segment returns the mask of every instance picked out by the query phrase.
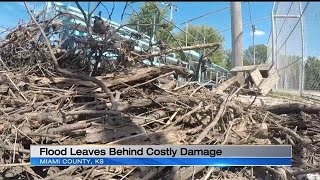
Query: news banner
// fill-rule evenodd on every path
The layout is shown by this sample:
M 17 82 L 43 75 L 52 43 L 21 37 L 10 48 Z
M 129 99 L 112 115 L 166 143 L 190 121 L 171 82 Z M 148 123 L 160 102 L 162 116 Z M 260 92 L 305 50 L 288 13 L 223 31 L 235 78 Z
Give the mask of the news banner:
M 142 166 L 291 166 L 292 150 L 292 146 L 286 145 L 111 145 L 65 145 L 61 146 L 43 145 L 32 145 L 30 159 L 31 166 L 119 166 L 123 165 Z

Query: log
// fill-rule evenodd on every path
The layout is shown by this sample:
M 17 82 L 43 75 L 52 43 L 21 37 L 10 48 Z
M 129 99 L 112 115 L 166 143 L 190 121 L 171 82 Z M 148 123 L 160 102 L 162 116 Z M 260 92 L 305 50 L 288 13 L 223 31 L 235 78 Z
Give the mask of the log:
M 102 110 L 92 110 L 88 109 L 88 110 L 70 111 L 65 114 L 66 116 L 79 115 L 120 115 L 120 112 L 116 111 Z
M 167 129 L 167 130 L 151 133 L 144 133 L 131 136 L 111 142 L 107 143 L 109 145 L 113 144 L 120 145 L 150 145 L 169 144 L 173 144 L 177 145 L 182 144 L 181 139 L 186 139 L 187 135 L 186 131 L 181 130 L 177 129 Z
M 221 84 L 216 88 L 212 90 L 214 94 L 222 94 L 224 90 L 228 89 L 230 87 L 234 84 L 238 82 L 240 82 L 244 81 L 244 77 L 241 75 L 237 75 L 235 76 L 234 76 L 229 79 Z
M 31 151 L 27 149 L 23 149 L 19 148 L 15 149 L 12 147 L 5 145 L 5 143 L 4 142 L 0 142 L 0 148 L 3 149 L 12 151 L 16 151 L 17 152 L 29 154 L 30 152 Z
M 292 103 L 288 104 L 281 104 L 267 107 L 264 109 L 278 115 L 285 114 L 296 114 L 301 112 L 302 111 L 309 114 L 319 114 L 320 108 L 320 106 L 318 105 L 309 105 L 297 103 Z
M 160 56 L 164 54 L 169 54 L 174 52 L 183 51 L 198 49 L 201 49 L 214 47 L 217 48 L 213 51 L 215 51 L 220 47 L 220 43 L 210 43 L 206 44 L 202 44 L 191 46 L 181 47 L 173 48 L 164 52 L 156 52 L 151 54 L 143 55 L 140 56 L 141 59 L 148 59 L 153 57 Z
M 188 75 L 188 71 L 185 67 L 168 65 L 167 66 L 157 67 L 153 67 L 134 69 L 127 72 L 123 72 L 116 74 L 117 73 L 112 74 L 108 74 L 104 76 L 99 76 L 95 78 L 102 81 L 106 86 L 108 88 L 113 88 L 118 89 L 123 88 L 128 86 L 126 85 L 133 85 L 147 81 L 160 76 L 161 75 L 169 73 L 173 71 L 179 75 Z M 90 87 L 95 87 L 95 84 L 89 81 L 84 81 L 86 80 L 79 81 L 79 79 L 73 78 L 51 78 L 35 77 L 30 80 L 33 82 L 38 82 L 42 85 L 48 86 L 52 84 L 70 84 L 70 86 L 75 85 Z
M 255 65 L 243 66 L 239 66 L 235 67 L 229 71 L 232 72 L 230 73 L 237 74 L 239 72 L 251 72 L 257 69 L 257 70 L 262 71 L 267 71 L 271 69 L 271 65 L 265 64 L 261 64 L 259 65 Z
M 80 122 L 73 124 L 69 124 L 61 125 L 60 127 L 54 128 L 48 130 L 49 133 L 65 133 L 75 130 L 84 129 L 90 126 L 91 124 L 92 123 L 83 122 L 85 121 L 80 121 Z
M 121 103 L 118 109 L 120 111 L 126 111 L 133 108 L 145 108 L 153 105 L 157 105 L 160 103 L 173 103 L 182 102 L 183 104 L 192 105 L 195 103 L 199 102 L 200 101 L 196 99 L 191 97 L 179 96 L 180 97 L 174 96 L 167 96 L 161 95 L 163 96 L 158 96 L 153 99 L 148 98 L 142 99 L 135 99 L 130 102 L 125 102 Z
M 116 87 L 118 87 L 115 89 L 123 88 L 121 87 L 126 87 L 126 83 L 128 85 L 132 85 L 146 81 L 160 76 L 160 75 L 175 71 L 176 74 L 181 75 L 188 75 L 188 72 L 189 73 L 187 69 L 183 67 L 177 66 L 167 65 L 169 66 L 163 66 L 159 68 L 157 67 L 142 68 L 125 73 L 123 73 L 115 75 L 109 75 L 102 77 L 97 77 L 97 78 L 102 80 L 109 88 Z
M 313 148 L 310 144 L 309 142 L 308 142 L 295 132 L 292 130 L 288 128 L 280 126 L 276 126 L 278 127 L 272 127 L 268 128 L 271 130 L 275 130 L 278 131 L 283 132 L 291 136 L 297 141 L 302 144 L 305 148 L 312 152 L 317 152 L 317 149 Z
M 145 117 L 136 117 L 132 119 L 133 122 L 138 125 L 142 125 L 149 122 L 154 121 L 155 121 L 166 116 L 166 112 L 162 110 L 159 110 Z

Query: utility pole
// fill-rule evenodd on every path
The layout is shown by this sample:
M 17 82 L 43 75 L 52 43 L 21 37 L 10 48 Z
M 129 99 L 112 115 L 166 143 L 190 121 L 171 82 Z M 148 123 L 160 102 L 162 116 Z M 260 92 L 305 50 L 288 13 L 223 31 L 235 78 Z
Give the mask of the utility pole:
M 170 4 L 170 22 L 172 22 L 173 14 L 173 6 L 171 2 Z
M 232 46 L 232 57 L 233 67 L 238 66 L 243 66 L 243 59 L 242 40 L 242 19 L 241 6 L 241 2 L 231 2 L 231 26 Z
M 171 2 L 169 3 L 162 3 L 162 5 L 164 5 L 168 7 L 169 7 L 170 11 L 170 20 L 168 21 L 172 22 L 173 18 L 173 10 L 178 11 L 178 9 L 176 5 L 175 5 Z
M 256 63 L 255 56 L 255 32 L 256 28 L 255 25 L 252 25 L 253 39 L 253 65 L 257 64 Z

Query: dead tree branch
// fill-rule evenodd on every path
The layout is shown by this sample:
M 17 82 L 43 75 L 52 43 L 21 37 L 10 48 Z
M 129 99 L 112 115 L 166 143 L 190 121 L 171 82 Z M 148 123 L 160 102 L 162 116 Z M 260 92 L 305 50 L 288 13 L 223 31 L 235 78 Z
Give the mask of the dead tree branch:
M 33 22 L 34 22 L 41 32 L 41 33 L 44 37 L 47 45 L 50 52 L 51 57 L 54 63 L 56 70 L 61 73 L 72 78 L 75 78 L 80 79 L 86 81 L 90 81 L 96 84 L 104 90 L 109 97 L 112 104 L 112 109 L 115 110 L 116 110 L 118 106 L 118 102 L 115 101 L 113 96 L 112 93 L 103 82 L 94 77 L 84 75 L 80 75 L 74 74 L 64 69 L 60 68 L 60 66 L 51 47 L 50 43 L 44 31 L 38 23 L 31 12 L 27 4 L 24 2 L 26 8 Z

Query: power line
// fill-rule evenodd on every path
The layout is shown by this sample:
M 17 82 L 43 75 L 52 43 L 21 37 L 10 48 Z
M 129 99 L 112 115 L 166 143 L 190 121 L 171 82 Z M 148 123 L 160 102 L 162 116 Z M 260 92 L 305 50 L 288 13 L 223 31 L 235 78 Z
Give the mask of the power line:
M 182 25 L 195 20 L 206 16 L 212 14 L 219 12 L 223 10 L 228 9 L 231 7 L 227 6 L 226 7 L 216 10 L 209 12 L 199 16 L 186 21 L 181 24 Z
M 181 25 L 188 24 L 189 24 L 189 22 L 199 19 L 208 15 L 216 13 L 222 11 L 226 9 L 229 9 L 230 7 L 231 6 L 227 6 L 225 7 L 224 7 L 220 9 L 212 11 L 196 17 L 188 20 L 182 23 Z M 183 31 L 185 34 L 190 35 L 190 34 L 184 31 Z M 199 41 L 198 39 L 193 37 L 193 36 L 190 37 L 192 37 L 197 41 Z M 220 14 L 220 16 L 221 18 L 223 23 L 224 23 L 222 18 Z M 203 36 L 204 36 L 201 32 L 200 34 Z
M 248 26 L 255 22 L 257 22 L 271 18 L 271 16 L 264 16 L 266 17 L 259 18 L 259 19 L 244 23 L 243 22 L 243 27 Z M 220 33 L 227 31 L 232 29 L 230 28 L 226 29 L 223 30 L 217 32 Z
M 216 10 L 209 12 L 194 18 L 188 20 L 181 24 L 182 25 L 186 24 L 186 31 L 187 31 L 187 29 L 188 25 L 192 25 L 188 23 L 190 23 L 190 22 L 195 20 L 198 19 L 199 19 L 208 15 L 216 13 L 229 8 L 231 7 L 227 6 L 226 7 Z M 187 38 L 189 34 L 188 32 L 186 32 L 185 31 L 186 37 L 186 46 L 187 44 Z M 205 44 L 205 35 L 204 37 L 203 33 L 199 33 L 203 36 L 203 41 Z M 199 40 L 195 38 L 194 39 L 199 42 Z
M 222 15 L 220 13 L 220 18 L 222 22 L 224 25 L 224 27 L 228 27 L 224 21 Z
M 161 17 L 163 20 L 172 25 L 179 30 L 183 32 L 196 40 L 198 38 L 196 38 L 184 30 L 177 26 L 177 25 L 166 19 L 165 18 L 165 17 L 160 14 L 159 17 Z

